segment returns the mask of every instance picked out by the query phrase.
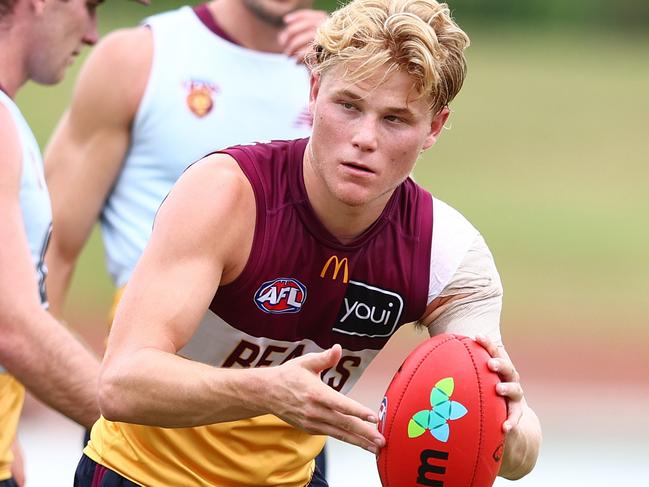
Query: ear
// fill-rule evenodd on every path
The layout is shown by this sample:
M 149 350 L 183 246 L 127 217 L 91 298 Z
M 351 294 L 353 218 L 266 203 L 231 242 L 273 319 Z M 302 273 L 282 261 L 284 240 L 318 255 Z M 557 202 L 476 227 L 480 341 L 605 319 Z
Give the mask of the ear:
M 444 126 L 450 114 L 450 109 L 447 107 L 445 107 L 437 113 L 433 118 L 431 122 L 430 128 L 430 132 L 427 137 L 423 146 L 422 149 L 423 150 L 427 149 L 434 145 Z
M 315 115 L 315 105 L 317 97 L 319 92 L 321 77 L 321 75 L 312 72 L 310 78 L 310 94 L 309 107 L 312 117 L 316 116 Z

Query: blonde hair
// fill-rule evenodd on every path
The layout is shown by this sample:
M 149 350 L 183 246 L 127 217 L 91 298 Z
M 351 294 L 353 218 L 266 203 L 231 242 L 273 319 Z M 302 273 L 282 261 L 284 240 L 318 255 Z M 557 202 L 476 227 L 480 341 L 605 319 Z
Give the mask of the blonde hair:
M 415 90 L 419 96 L 428 96 L 432 113 L 437 113 L 451 102 L 462 86 L 466 73 L 466 63 L 464 52 L 470 42 L 468 37 L 452 19 L 447 4 L 429 0 L 355 0 L 336 11 L 318 30 L 311 50 L 307 56 L 307 62 L 313 73 L 322 74 L 332 67 L 342 64 L 346 67 L 344 78 L 353 83 L 370 78 L 378 67 L 387 66 L 386 75 L 401 69 L 412 76 Z

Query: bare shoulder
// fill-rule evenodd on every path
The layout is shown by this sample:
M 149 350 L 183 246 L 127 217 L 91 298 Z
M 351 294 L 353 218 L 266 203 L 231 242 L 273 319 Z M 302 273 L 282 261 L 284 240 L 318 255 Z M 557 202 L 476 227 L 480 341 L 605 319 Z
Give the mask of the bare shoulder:
M 86 64 L 93 65 L 97 64 L 112 73 L 113 77 L 120 78 L 142 72 L 147 76 L 151 65 L 153 52 L 153 38 L 150 28 L 146 26 L 139 26 L 130 28 L 118 29 L 105 36 L 93 50 Z
M 236 162 L 231 156 L 224 154 L 212 154 L 197 162 L 188 168 L 175 185 L 161 209 L 166 206 L 179 206 L 191 208 L 192 218 L 205 219 L 208 226 L 216 226 L 220 224 L 220 216 L 232 218 L 245 213 L 250 207 L 254 207 L 254 196 L 251 185 Z
M 144 26 L 117 30 L 108 35 L 94 48 L 81 70 L 75 89 L 72 107 L 73 111 L 86 109 L 96 114 L 98 110 L 125 116 L 131 119 L 136 112 L 145 90 L 151 68 L 153 52 L 153 39 L 149 28 Z
M 182 174 L 172 192 L 189 189 L 198 198 L 204 197 L 213 202 L 210 204 L 217 204 L 219 200 L 227 200 L 229 194 L 244 191 L 246 187 L 250 185 L 246 177 L 236 161 L 232 156 L 222 153 L 216 153 L 207 156 L 193 164 Z M 219 191 L 218 195 L 223 195 L 223 198 L 216 198 L 215 191 Z
M 214 252 L 222 257 L 224 272 L 224 280 L 227 281 L 229 273 L 237 273 L 245 262 L 252 244 L 256 215 L 255 195 L 248 180 L 236 162 L 231 156 L 223 154 L 213 154 L 190 166 L 178 181 L 161 207 L 155 221 L 153 237 L 162 240 L 174 239 L 182 246 L 205 247 L 208 253 Z M 183 228 L 184 235 L 178 237 L 178 228 Z
M 0 103 L 0 161 L 3 161 L 0 165 L 0 185 L 4 194 L 6 187 L 15 187 L 18 183 L 20 175 L 21 148 L 18 131 L 14 121 L 7 107 Z

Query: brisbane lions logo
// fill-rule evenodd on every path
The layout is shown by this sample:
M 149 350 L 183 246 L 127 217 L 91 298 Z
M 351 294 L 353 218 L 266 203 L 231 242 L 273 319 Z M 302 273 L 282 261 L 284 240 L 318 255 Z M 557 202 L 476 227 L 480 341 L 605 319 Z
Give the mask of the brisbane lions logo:
M 210 113 L 214 105 L 213 97 L 221 90 L 215 84 L 208 81 L 196 80 L 190 80 L 183 83 L 185 89 L 187 93 L 186 100 L 187 105 L 192 112 L 198 117 L 203 117 Z
M 279 278 L 274 280 L 265 282 L 258 288 L 254 298 L 255 303 L 259 309 L 266 313 L 273 314 L 298 313 L 306 300 L 307 294 L 306 288 L 302 283 L 295 279 L 289 278 Z

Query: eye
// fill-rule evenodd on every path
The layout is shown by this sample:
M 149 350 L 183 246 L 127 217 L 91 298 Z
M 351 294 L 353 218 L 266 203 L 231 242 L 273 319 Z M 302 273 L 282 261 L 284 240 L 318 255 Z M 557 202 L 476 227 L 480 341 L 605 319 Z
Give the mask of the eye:
M 352 103 L 348 102 L 342 102 L 340 103 L 343 108 L 347 110 L 351 110 L 355 109 L 355 107 Z
M 400 123 L 404 121 L 403 119 L 395 115 L 388 115 L 384 117 L 385 120 L 392 123 Z

